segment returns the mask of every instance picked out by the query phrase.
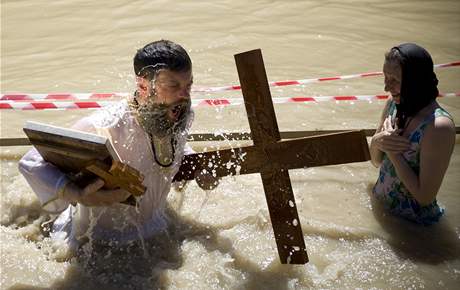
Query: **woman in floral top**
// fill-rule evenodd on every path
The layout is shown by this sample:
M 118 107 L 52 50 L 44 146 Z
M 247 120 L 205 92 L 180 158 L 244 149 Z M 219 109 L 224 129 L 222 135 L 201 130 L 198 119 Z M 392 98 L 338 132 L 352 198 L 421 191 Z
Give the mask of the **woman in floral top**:
M 452 117 L 437 103 L 436 98 L 439 94 L 437 87 L 438 81 L 433 70 L 433 62 L 428 52 L 420 46 L 410 43 L 405 43 L 391 49 L 385 56 L 385 62 L 383 68 L 385 79 L 385 90 L 392 93 L 383 111 L 380 123 L 371 141 L 370 149 L 372 162 L 376 167 L 380 167 L 379 177 L 373 189 L 374 196 L 382 202 L 391 213 L 420 224 L 428 225 L 437 222 L 445 211 L 437 204 L 436 197 L 449 164 L 450 159 L 455 143 L 455 127 Z

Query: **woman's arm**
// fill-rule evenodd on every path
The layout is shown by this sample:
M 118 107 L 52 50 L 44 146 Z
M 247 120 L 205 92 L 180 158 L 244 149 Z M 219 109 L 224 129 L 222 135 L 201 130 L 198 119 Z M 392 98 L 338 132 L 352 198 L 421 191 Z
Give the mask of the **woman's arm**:
M 421 143 L 420 158 L 420 168 L 419 177 L 415 174 L 401 154 L 388 154 L 389 157 L 395 168 L 397 175 L 418 202 L 422 205 L 428 205 L 434 200 L 438 192 L 449 163 L 452 152 L 455 145 L 455 127 L 452 121 L 446 117 L 435 118 L 434 124 L 430 124 L 426 129 Z

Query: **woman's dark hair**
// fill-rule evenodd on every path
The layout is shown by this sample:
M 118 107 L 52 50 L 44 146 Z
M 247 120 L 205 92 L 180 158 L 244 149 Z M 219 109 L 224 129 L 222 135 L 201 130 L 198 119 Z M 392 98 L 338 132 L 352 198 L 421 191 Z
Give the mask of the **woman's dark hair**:
M 440 94 L 437 88 L 438 80 L 433 70 L 433 62 L 429 53 L 423 48 L 413 43 L 404 43 L 391 49 L 385 56 L 385 62 L 396 62 L 400 64 L 402 72 L 400 103 L 396 105 L 397 111 L 398 127 L 403 128 L 408 117 L 414 116 L 415 114 L 428 105 Z
M 159 40 L 146 45 L 141 49 L 139 49 L 134 57 L 133 63 L 136 76 L 144 77 L 152 80 L 160 69 L 168 69 L 172 71 L 180 72 L 189 71 L 192 67 L 192 63 L 190 58 L 185 49 L 180 45 L 168 40 Z

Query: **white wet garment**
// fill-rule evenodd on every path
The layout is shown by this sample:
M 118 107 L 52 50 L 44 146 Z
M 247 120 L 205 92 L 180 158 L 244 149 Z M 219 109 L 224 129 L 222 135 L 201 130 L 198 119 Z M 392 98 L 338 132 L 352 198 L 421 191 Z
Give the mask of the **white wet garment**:
M 52 236 L 74 243 L 85 237 L 101 240 L 112 240 L 123 243 L 133 240 L 149 237 L 166 226 L 164 211 L 167 196 L 171 186 L 172 179 L 178 171 L 184 152 L 188 154 L 193 152 L 186 143 L 187 133 L 190 128 L 193 118 L 193 110 L 188 118 L 186 131 L 176 137 L 175 158 L 171 167 L 161 167 L 155 162 L 150 140 L 145 132 L 139 125 L 135 117 L 131 112 L 127 101 L 125 100 L 112 107 L 99 111 L 88 117 L 82 119 L 73 127 L 76 129 L 108 137 L 122 161 L 136 169 L 144 175 L 143 184 L 147 189 L 144 195 L 138 199 L 138 206 L 119 204 L 106 207 L 87 207 L 80 204 L 74 207 L 64 200 L 57 198 L 57 193 L 61 186 L 67 182 L 67 176 L 53 165 L 45 161 L 35 149 L 28 152 L 19 162 L 19 169 L 38 197 L 45 210 L 56 213 L 61 213 L 54 225 Z

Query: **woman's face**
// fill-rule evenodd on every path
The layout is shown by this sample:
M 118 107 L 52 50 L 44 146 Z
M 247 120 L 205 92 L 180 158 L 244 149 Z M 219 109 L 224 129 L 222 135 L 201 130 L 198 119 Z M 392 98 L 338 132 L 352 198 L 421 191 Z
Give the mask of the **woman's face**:
M 400 104 L 400 96 L 402 76 L 402 70 L 400 64 L 394 61 L 385 61 L 383 68 L 384 78 L 384 86 L 385 84 L 384 90 L 391 93 L 393 100 L 396 104 Z

